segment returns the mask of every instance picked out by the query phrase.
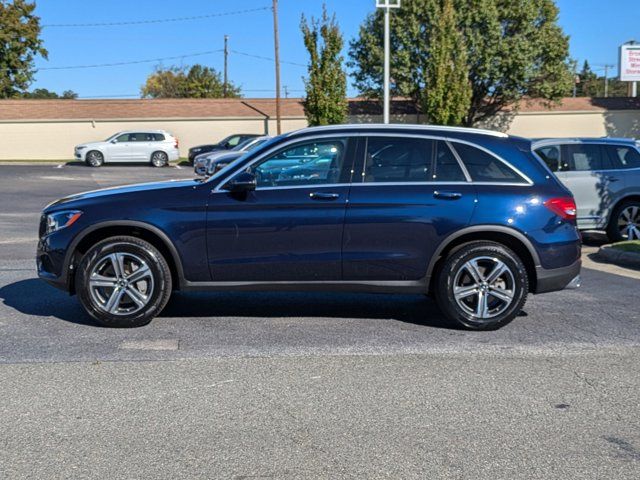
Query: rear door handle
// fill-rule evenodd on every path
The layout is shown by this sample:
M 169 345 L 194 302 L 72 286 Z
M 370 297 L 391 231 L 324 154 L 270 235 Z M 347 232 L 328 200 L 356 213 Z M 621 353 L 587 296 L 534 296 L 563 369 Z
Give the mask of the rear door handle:
M 435 191 L 433 195 L 436 198 L 451 200 L 456 200 L 461 198 L 462 197 L 462 193 L 457 192 L 443 191 Z
M 310 192 L 310 198 L 314 200 L 335 200 L 339 198 L 339 194 L 337 193 L 312 192 L 311 194 Z

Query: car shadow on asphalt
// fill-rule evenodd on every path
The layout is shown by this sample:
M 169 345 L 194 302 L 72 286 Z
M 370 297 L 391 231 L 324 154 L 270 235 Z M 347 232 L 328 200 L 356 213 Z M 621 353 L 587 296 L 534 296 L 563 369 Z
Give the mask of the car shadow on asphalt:
M 272 292 L 175 292 L 160 317 L 189 318 L 215 317 L 276 318 L 289 317 L 293 318 L 316 317 L 354 319 L 373 319 L 397 321 L 427 327 L 450 329 L 458 329 L 442 315 L 433 301 L 425 296 L 411 295 Z M 75 324 L 93 326 L 98 326 L 84 311 L 76 298 L 54 288 L 35 278 L 31 278 L 11 283 L 0 288 L 0 300 L 7 306 L 27 315 L 41 317 L 52 317 Z
M 41 279 L 32 278 L 8 284 L 0 288 L 0 299 L 7 306 L 27 315 L 43 317 L 54 317 L 72 323 L 83 325 L 95 325 L 91 318 L 84 312 L 77 299 L 44 283 Z

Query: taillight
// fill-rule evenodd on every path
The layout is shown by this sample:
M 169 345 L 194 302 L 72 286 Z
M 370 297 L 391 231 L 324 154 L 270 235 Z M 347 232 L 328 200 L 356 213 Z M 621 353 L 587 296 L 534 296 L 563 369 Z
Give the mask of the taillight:
M 561 197 L 559 198 L 554 198 L 547 200 L 544 204 L 547 208 L 562 218 L 566 220 L 575 220 L 577 212 L 575 201 L 572 197 Z
M 175 145 L 174 145 L 176 149 L 179 148 L 179 139 L 177 138 L 175 138 Z

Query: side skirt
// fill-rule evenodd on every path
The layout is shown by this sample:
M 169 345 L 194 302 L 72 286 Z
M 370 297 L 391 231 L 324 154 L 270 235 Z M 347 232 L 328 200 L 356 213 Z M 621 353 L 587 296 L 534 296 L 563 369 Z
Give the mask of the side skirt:
M 322 281 L 318 282 L 308 281 L 299 281 L 291 282 L 287 281 L 269 282 L 194 282 L 184 281 L 181 287 L 181 291 L 270 291 L 331 292 L 378 293 L 417 294 L 427 294 L 427 283 L 424 279 L 412 281 Z

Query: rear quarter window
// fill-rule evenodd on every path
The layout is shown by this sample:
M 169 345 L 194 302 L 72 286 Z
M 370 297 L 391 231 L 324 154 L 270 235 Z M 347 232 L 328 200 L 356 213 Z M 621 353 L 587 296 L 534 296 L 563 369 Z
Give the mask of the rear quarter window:
M 505 183 L 529 184 L 525 179 L 511 167 L 493 155 L 479 148 L 463 143 L 454 142 L 453 146 L 467 169 L 472 180 L 476 182 Z

